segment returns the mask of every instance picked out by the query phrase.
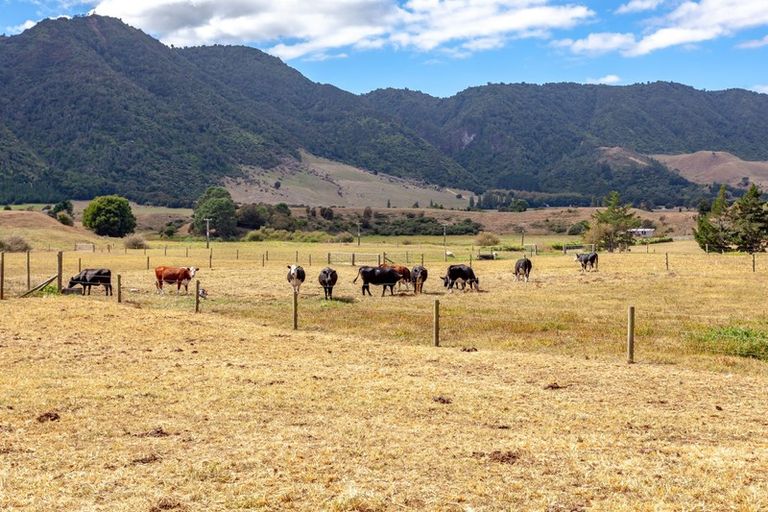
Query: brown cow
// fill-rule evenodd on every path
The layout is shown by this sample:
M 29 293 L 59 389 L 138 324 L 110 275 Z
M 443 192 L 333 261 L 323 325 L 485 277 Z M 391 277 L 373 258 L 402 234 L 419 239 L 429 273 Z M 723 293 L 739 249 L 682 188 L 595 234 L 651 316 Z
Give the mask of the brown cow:
M 183 284 L 185 288 L 185 293 L 188 294 L 188 285 L 191 280 L 199 269 L 195 267 L 170 267 L 160 266 L 155 268 L 156 284 L 158 293 L 164 293 L 163 288 L 163 283 L 173 284 L 177 284 L 177 294 L 180 293 L 180 288 Z
M 382 263 L 378 266 L 381 268 L 390 268 L 402 276 L 401 280 L 398 283 L 398 289 L 404 283 L 406 287 L 406 291 L 410 289 L 409 286 L 411 282 L 411 273 L 409 268 L 402 265 Z

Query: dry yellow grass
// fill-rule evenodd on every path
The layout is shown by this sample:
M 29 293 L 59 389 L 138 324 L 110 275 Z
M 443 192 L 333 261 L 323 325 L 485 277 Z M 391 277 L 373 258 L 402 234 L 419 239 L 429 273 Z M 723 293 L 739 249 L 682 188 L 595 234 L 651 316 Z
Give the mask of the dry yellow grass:
M 284 244 L 241 244 L 214 247 L 213 270 L 203 249 L 194 249 L 187 259 L 181 247 L 150 251 L 151 261 L 203 266 L 199 278 L 213 298 L 194 316 L 192 297 L 157 296 L 142 251 L 127 255 L 89 254 L 88 266 L 109 266 L 124 276 L 125 305 L 104 298 L 100 290 L 90 297 L 52 297 L 0 302 L 0 510 L 762 510 L 768 508 L 768 415 L 766 362 L 703 354 L 690 349 L 690 335 L 715 326 L 741 325 L 765 328 L 766 256 L 758 257 L 758 273 L 753 275 L 749 257 L 699 254 L 690 243 L 675 243 L 649 254 L 601 255 L 599 272 L 581 275 L 571 256 L 551 255 L 535 257 L 532 283 L 515 283 L 511 274 L 512 260 L 474 263 L 485 292 L 443 295 L 436 278 L 445 264 L 436 259 L 435 247 L 425 247 L 431 273 L 424 296 L 361 297 L 352 267 L 341 267 L 335 303 L 324 302 L 315 279 L 325 247 L 315 247 L 309 268 L 307 246 Z M 284 265 L 293 261 L 296 246 L 308 274 L 300 299 L 300 331 L 290 331 L 290 293 Z M 625 365 L 622 355 L 627 303 L 638 306 L 637 365 Z M 430 347 L 431 306 L 435 297 L 441 299 L 444 348 Z M 24 263 L 10 258 L 7 271 L 16 276 Z M 76 254 L 65 255 L 66 274 L 74 270 Z M 37 421 L 46 412 L 59 414 L 58 421 Z M 665 272 L 663 251 L 670 251 L 671 272 Z M 261 252 L 269 247 L 271 260 L 261 267 Z

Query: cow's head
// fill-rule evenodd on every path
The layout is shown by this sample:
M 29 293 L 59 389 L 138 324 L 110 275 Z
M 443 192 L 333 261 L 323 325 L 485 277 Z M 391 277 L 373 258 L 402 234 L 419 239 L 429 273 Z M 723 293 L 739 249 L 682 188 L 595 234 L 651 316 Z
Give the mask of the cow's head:
M 580 261 L 581 254 L 577 253 L 576 252 L 574 259 L 574 261 Z
M 294 264 L 295 265 L 287 265 L 287 267 L 289 270 L 289 275 L 294 276 L 296 275 L 296 273 L 298 266 Z
M 199 297 L 203 299 L 207 299 L 208 297 L 208 293 L 206 289 L 204 288 L 200 288 L 199 293 Z
M 442 279 L 444 283 L 444 287 L 448 288 L 450 285 L 450 280 L 449 276 L 441 276 L 440 279 Z
M 194 278 L 194 277 L 199 269 L 200 268 L 194 267 L 186 267 L 189 272 L 190 276 L 190 278 Z

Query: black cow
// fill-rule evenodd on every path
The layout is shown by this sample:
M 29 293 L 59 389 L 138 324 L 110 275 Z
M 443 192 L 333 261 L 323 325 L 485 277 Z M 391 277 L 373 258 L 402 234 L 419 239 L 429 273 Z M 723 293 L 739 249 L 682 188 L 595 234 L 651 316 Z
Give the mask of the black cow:
M 463 291 L 466 284 L 469 284 L 470 290 L 474 289 L 479 291 L 479 279 L 476 277 L 472 268 L 463 264 L 449 266 L 446 272 L 446 275 L 441 277 L 444 282 L 444 286 L 450 290 L 452 290 L 455 285 L 460 284 Z
M 352 282 L 356 283 L 357 279 L 361 276 L 363 281 L 362 290 L 363 296 L 366 292 L 371 296 L 369 285 L 371 284 L 383 286 L 382 293 L 383 297 L 388 286 L 392 295 L 394 295 L 394 285 L 402 279 L 402 275 L 397 272 L 393 269 L 389 267 L 379 267 L 363 266 L 359 269 L 357 277 Z
M 414 293 L 418 294 L 423 292 L 423 283 L 427 280 L 428 272 L 426 268 L 420 265 L 416 265 L 411 272 L 411 280 L 414 285 Z
M 323 287 L 325 294 L 325 299 L 332 300 L 332 296 L 333 288 L 337 281 L 338 277 L 337 272 L 333 269 L 329 267 L 325 267 L 320 273 L 318 277 L 319 284 Z
M 104 286 L 106 296 L 112 295 L 111 272 L 109 269 L 85 269 L 70 279 L 68 287 L 71 288 L 78 284 L 80 284 L 83 288 L 83 295 L 90 295 L 92 285 L 93 286 Z
M 577 253 L 575 257 L 574 261 L 578 261 L 581 265 L 583 271 L 587 271 L 588 266 L 591 269 L 598 270 L 598 254 L 595 252 L 581 254 Z
M 525 282 L 529 282 L 529 276 L 532 269 L 532 261 L 525 256 L 523 258 L 516 261 L 515 266 L 515 272 L 516 280 L 523 278 Z

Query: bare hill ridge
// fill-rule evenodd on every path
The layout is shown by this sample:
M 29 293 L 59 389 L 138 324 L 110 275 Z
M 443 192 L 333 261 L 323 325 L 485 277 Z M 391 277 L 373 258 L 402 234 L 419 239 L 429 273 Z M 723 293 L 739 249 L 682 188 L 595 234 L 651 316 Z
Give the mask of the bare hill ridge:
M 81 227 L 64 225 L 43 213 L 36 211 L 2 210 L 0 214 L 0 238 L 17 235 L 22 237 L 36 249 L 43 249 L 51 246 L 58 247 L 72 245 L 79 242 L 96 242 L 106 240 Z
M 710 184 L 714 182 L 721 183 L 737 187 L 746 187 L 751 181 L 764 189 L 768 186 L 768 161 L 750 161 L 744 160 L 728 152 L 720 151 L 699 151 L 691 154 L 669 155 L 660 154 L 652 156 L 688 180 L 700 184 Z

